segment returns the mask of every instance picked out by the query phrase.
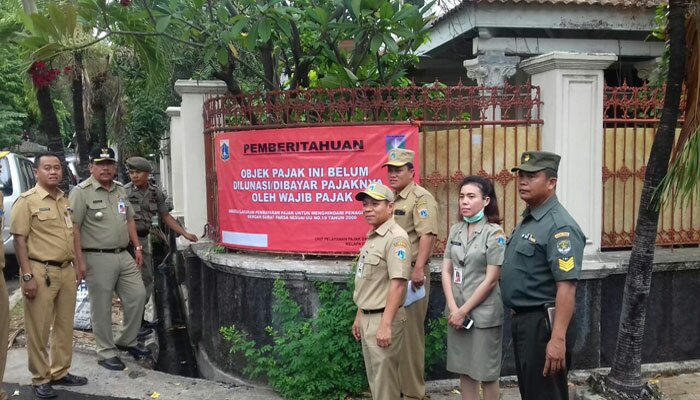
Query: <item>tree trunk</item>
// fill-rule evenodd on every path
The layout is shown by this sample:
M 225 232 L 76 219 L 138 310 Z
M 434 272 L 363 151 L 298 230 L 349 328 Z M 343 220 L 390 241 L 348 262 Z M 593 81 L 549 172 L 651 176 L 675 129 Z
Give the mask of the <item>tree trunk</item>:
M 617 343 L 611 371 L 607 378 L 607 383 L 612 389 L 637 398 L 641 393 L 641 360 L 647 302 L 650 290 L 653 262 L 658 224 L 659 210 L 652 201 L 652 197 L 661 180 L 666 174 L 676 131 L 684 73 L 685 55 L 685 29 L 684 25 L 687 5 L 685 0 L 670 0 L 668 22 L 670 55 L 665 97 L 661 119 L 652 145 L 640 201 L 639 211 L 631 255 L 625 283 Z
M 55 112 L 49 86 L 37 88 L 36 95 L 38 104 L 42 119 L 41 124 L 42 129 L 47 137 L 47 149 L 58 156 L 65 171 L 67 167 L 65 159 L 64 146 L 62 141 L 58 119 Z M 69 190 L 68 175 L 65 173 L 59 188 L 66 192 Z
M 80 177 L 88 177 L 89 152 L 85 122 L 84 106 L 83 65 L 83 54 L 80 50 L 79 52 L 74 53 L 74 67 L 72 79 L 73 116 L 76 133 L 75 136 L 78 159 L 79 159 L 78 170 Z

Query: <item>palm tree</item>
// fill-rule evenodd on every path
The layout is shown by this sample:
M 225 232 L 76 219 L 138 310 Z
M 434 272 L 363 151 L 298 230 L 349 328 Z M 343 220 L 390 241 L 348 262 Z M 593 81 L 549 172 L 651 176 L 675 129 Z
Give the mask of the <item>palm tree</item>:
M 670 0 L 668 19 L 669 49 L 670 53 L 664 105 L 660 122 L 652 145 L 640 201 L 639 211 L 632 250 L 624 288 L 623 301 L 616 348 L 612 368 L 606 380 L 608 385 L 612 390 L 638 399 L 641 395 L 641 359 L 647 303 L 649 295 L 659 214 L 659 209 L 654 200 L 654 194 L 667 172 L 674 141 L 685 69 L 685 19 L 688 6 L 686 0 Z

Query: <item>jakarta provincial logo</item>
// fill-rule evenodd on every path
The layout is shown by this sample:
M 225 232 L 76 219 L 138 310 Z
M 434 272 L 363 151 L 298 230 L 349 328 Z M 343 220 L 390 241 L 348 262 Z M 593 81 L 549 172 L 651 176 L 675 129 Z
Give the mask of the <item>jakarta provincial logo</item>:
M 389 152 L 394 149 L 399 149 L 397 148 L 406 149 L 406 135 L 385 135 L 386 145 L 386 151 Z
M 220 157 L 222 161 L 228 161 L 230 158 L 230 150 L 229 141 L 228 139 L 224 139 L 220 141 Z

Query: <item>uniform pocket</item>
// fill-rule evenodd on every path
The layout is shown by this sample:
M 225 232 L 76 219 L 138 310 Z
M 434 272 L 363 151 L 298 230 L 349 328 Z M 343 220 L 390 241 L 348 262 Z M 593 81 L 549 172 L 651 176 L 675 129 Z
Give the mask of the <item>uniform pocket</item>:
M 365 279 L 370 280 L 374 280 L 381 276 L 380 275 L 379 270 L 379 266 L 381 262 L 381 257 L 376 254 L 368 254 L 365 259 L 364 264 L 364 270 L 363 274 Z
M 534 255 L 535 249 L 535 244 L 533 244 L 527 241 L 522 241 L 518 243 L 516 247 L 516 251 L 521 254 L 528 257 Z
M 57 218 L 56 217 L 55 213 L 54 213 L 50 211 L 38 211 L 38 212 L 34 214 L 40 222 L 41 221 L 53 220 Z

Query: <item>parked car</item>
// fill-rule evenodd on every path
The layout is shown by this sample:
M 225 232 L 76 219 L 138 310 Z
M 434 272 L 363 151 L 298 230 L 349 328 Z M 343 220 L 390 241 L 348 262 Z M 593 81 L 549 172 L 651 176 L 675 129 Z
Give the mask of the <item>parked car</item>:
M 2 239 L 6 255 L 15 255 L 15 250 L 13 244 L 13 238 L 9 229 L 12 205 L 22 192 L 26 191 L 35 186 L 36 180 L 32 162 L 27 158 L 21 155 L 15 153 L 11 153 L 0 160 L 0 164 L 2 167 L 0 171 L 0 185 L 4 198 L 3 204 L 4 208 Z

